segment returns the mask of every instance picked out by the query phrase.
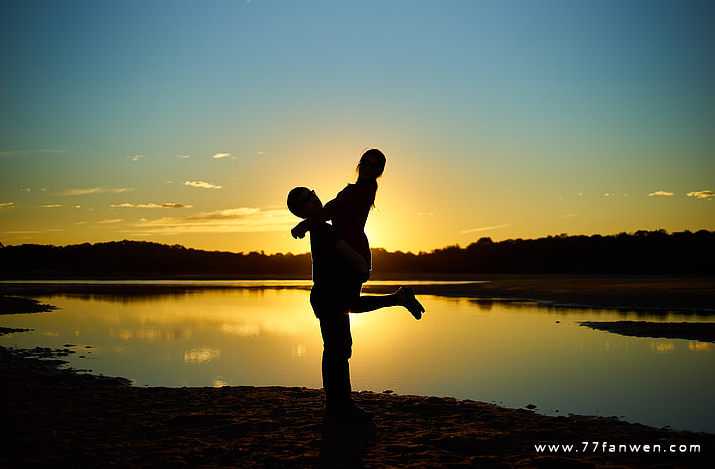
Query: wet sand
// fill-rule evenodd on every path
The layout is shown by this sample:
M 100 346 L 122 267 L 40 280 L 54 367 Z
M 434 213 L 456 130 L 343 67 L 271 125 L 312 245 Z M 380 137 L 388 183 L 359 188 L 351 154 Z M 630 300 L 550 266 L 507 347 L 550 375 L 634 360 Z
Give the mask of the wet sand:
M 0 420 L 9 434 L 4 437 L 0 467 L 120 467 L 363 468 L 399 468 L 514 467 L 548 468 L 711 467 L 715 450 L 715 434 L 671 431 L 622 422 L 615 418 L 592 418 L 580 416 L 543 416 L 526 409 L 508 409 L 484 403 L 446 398 L 367 393 L 355 394 L 355 400 L 374 415 L 374 424 L 322 420 L 322 390 L 274 387 L 172 388 L 143 388 L 127 386 L 125 380 L 56 371 L 52 351 L 43 350 L 21 353 L 0 349 Z M 602 297 L 612 292 L 625 308 L 663 308 L 645 300 L 646 292 L 667 302 L 665 308 L 700 311 L 703 315 L 712 307 L 713 281 L 608 281 L 571 280 L 570 288 L 564 279 L 525 278 L 466 292 L 462 286 L 434 291 L 419 286 L 418 293 L 462 296 L 530 299 L 552 304 L 576 303 L 607 307 Z M 572 451 L 538 451 L 536 445 L 573 445 Z M 698 452 L 690 452 L 690 445 L 698 445 Z

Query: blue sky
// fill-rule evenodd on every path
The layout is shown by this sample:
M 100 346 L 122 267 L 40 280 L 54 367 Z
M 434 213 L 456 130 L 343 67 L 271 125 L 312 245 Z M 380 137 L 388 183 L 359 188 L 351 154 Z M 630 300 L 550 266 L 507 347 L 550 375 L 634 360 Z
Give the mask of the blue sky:
M 354 177 L 354 167 L 363 149 L 379 146 L 389 159 L 368 229 L 373 246 L 416 251 L 472 242 L 482 236 L 501 239 L 561 234 L 606 234 L 643 229 L 714 229 L 715 123 L 715 4 L 707 1 L 363 1 L 243 1 L 41 1 L 3 2 L 0 12 L 2 87 L 0 98 L 0 239 L 5 245 L 31 242 L 59 244 L 137 239 L 232 251 L 303 252 L 309 247 L 287 235 L 293 221 L 284 209 L 285 193 L 295 185 L 310 185 L 327 201 Z

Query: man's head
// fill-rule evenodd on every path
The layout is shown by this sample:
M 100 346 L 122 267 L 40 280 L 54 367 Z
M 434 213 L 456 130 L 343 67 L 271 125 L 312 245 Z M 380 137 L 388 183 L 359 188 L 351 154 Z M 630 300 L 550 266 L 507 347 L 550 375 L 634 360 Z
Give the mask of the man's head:
M 305 187 L 296 187 L 289 192 L 287 200 L 288 209 L 295 215 L 301 218 L 307 218 L 309 215 L 322 208 L 322 203 L 315 192 Z

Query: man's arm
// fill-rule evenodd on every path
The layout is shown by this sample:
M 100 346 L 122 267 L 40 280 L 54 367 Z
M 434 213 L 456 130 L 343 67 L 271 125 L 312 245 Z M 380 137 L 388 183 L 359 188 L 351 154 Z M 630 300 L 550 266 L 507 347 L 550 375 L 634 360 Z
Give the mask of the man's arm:
M 356 251 L 346 242 L 342 238 L 335 243 L 334 247 L 335 251 L 349 262 L 362 277 L 364 282 L 370 278 L 370 271 L 366 261 L 363 256 Z

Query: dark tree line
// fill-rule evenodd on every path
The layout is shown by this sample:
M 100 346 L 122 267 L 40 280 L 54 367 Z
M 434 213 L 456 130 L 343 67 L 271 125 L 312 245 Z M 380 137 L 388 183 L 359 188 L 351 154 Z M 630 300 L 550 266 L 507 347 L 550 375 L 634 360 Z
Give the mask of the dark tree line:
M 373 249 L 373 263 L 376 274 L 540 274 L 659 274 L 712 275 L 715 264 L 715 232 L 704 231 L 668 233 L 663 230 L 612 235 L 572 236 L 562 235 L 536 239 L 519 239 L 494 242 L 489 238 L 482 238 L 466 247 L 450 246 L 425 253 L 388 252 L 383 249 Z M 265 254 L 261 252 L 239 253 L 197 250 L 177 245 L 166 245 L 150 242 L 125 240 L 115 242 L 61 246 L 29 244 L 13 246 L 0 246 L 0 273 L 4 278 L 21 277 L 36 278 L 62 276 L 104 277 L 219 276 L 250 278 L 282 277 L 287 278 L 309 278 L 311 270 L 310 254 Z
M 40 277 L 44 275 L 77 276 L 119 276 L 152 277 L 166 275 L 237 276 L 265 277 L 277 275 L 290 276 L 301 276 L 310 275 L 311 269 L 310 255 L 277 254 L 267 255 L 261 252 L 239 253 L 197 250 L 179 245 L 166 245 L 152 242 L 123 240 L 115 242 L 61 246 L 30 244 L 0 247 L 0 273 L 6 277 L 15 274 L 22 274 Z
M 511 239 L 495 243 L 489 238 L 482 238 L 466 247 L 452 246 L 417 255 L 410 253 L 388 253 L 383 250 L 373 250 L 374 264 L 387 272 L 411 272 L 481 274 L 651 274 L 713 275 L 715 263 L 715 233 L 703 230 L 693 233 L 688 231 L 669 234 L 664 230 L 658 230 L 612 235 L 572 236 L 562 235 L 536 239 Z

